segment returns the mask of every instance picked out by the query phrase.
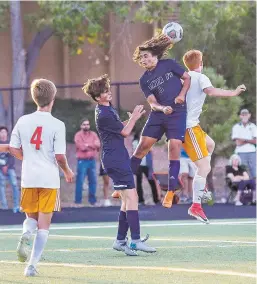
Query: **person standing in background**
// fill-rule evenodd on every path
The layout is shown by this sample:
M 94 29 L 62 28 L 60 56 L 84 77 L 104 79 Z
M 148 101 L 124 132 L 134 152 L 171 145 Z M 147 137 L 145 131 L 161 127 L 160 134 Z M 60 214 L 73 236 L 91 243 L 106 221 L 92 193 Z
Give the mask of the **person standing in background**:
M 147 155 L 143 158 L 139 167 L 136 174 L 136 187 L 139 199 L 139 204 L 140 204 L 144 205 L 145 203 L 142 184 L 143 178 L 143 174 L 145 175 L 151 188 L 154 203 L 156 204 L 160 202 L 159 198 L 158 200 L 158 195 L 156 186 L 152 176 L 153 172 L 153 165 L 152 154 L 151 150 L 150 150 Z M 140 139 L 139 133 L 134 133 L 134 138 L 132 144 L 133 150 L 134 152 L 136 148 L 139 143 L 139 139 Z
M 255 124 L 249 121 L 251 117 L 251 113 L 246 109 L 242 109 L 240 112 L 240 120 L 242 121 L 233 126 L 232 131 L 232 140 L 236 141 L 236 146 L 235 153 L 239 155 L 243 164 L 249 169 L 251 179 L 256 178 L 256 144 L 257 128 Z
M 91 206 L 97 206 L 96 191 L 97 184 L 96 163 L 96 158 L 99 154 L 100 146 L 100 141 L 97 134 L 93 131 L 90 130 L 90 121 L 85 117 L 82 121 L 80 127 L 82 129 L 75 134 L 74 141 L 76 146 L 77 168 L 76 184 L 75 197 L 75 204 L 82 204 L 82 197 L 83 185 L 86 174 L 88 177 L 88 184 L 89 188 L 88 201 Z
M 15 213 L 19 212 L 19 208 L 20 192 L 18 188 L 17 179 L 15 169 L 15 158 L 7 152 L 2 152 L 4 153 L 0 153 L 0 200 L 2 204 L 2 209 L 6 210 L 8 207 L 6 197 L 6 180 L 8 179 L 9 182 L 12 188 L 13 194 L 13 212 Z M 8 130 L 6 127 L 2 126 L 1 128 L 0 126 L 0 144 L 7 144 L 9 143 L 8 136 Z

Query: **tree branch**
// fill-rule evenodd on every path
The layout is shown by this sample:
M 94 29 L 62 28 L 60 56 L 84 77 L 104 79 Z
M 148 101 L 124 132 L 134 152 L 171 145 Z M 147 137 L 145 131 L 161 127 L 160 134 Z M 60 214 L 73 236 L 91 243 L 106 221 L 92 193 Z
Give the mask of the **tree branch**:
M 37 60 L 38 60 L 40 51 L 43 46 L 49 38 L 53 35 L 54 31 L 49 27 L 45 27 L 44 29 L 38 32 L 37 33 L 30 44 L 27 51 L 26 65 L 27 81 L 28 82 L 36 64 Z

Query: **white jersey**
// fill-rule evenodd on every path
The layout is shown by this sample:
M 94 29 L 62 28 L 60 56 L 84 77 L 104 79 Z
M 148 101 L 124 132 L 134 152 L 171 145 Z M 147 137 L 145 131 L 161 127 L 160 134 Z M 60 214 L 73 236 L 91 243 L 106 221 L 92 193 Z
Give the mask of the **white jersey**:
M 199 118 L 202 112 L 202 108 L 206 97 L 206 95 L 203 91 L 206 87 L 211 87 L 212 85 L 209 78 L 205 75 L 201 73 L 193 71 L 188 72 L 191 77 L 191 84 L 186 96 L 187 108 L 187 115 L 186 128 L 191 128 L 199 124 Z
M 23 155 L 21 179 L 21 186 L 25 188 L 60 188 L 60 178 L 58 165 L 55 158 L 55 154 L 66 154 L 66 135 L 65 126 L 63 122 L 55 118 L 48 112 L 35 111 L 36 112 L 23 116 L 19 119 L 12 132 L 10 144 L 11 147 L 18 148 L 22 147 Z

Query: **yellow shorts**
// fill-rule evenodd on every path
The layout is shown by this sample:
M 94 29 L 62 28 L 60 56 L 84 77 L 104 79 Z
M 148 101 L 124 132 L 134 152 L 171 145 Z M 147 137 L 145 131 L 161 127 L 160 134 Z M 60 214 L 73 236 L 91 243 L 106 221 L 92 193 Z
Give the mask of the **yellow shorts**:
M 186 128 L 185 140 L 183 144 L 183 146 L 186 152 L 189 157 L 193 162 L 201 159 L 208 156 L 209 154 L 207 149 L 206 138 L 206 134 L 198 124 L 197 126 L 190 128 Z
M 60 202 L 60 193 L 59 189 L 37 188 L 22 188 L 21 191 L 21 203 L 20 201 L 21 210 L 26 213 L 35 213 L 39 212 L 46 213 L 50 213 L 54 211 L 61 211 Z

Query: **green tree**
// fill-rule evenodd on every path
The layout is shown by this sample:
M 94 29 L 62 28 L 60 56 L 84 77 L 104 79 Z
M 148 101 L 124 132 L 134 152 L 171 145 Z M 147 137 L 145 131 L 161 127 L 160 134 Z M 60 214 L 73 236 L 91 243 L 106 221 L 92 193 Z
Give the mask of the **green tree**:
M 68 45 L 73 53 L 81 54 L 81 46 L 87 41 L 91 44 L 95 43 L 99 45 L 104 45 L 109 32 L 104 30 L 105 23 L 110 13 L 118 16 L 125 25 L 130 21 L 139 21 L 152 23 L 164 18 L 167 13 L 171 12 L 170 4 L 165 2 L 145 1 L 129 2 L 131 1 L 37 1 L 39 8 L 36 13 L 25 15 L 26 20 L 36 32 L 27 49 L 25 49 L 23 42 L 22 20 L 20 10 L 20 1 L 9 1 L 4 2 L 0 2 L 0 28 L 6 28 L 9 15 L 11 14 L 11 18 L 13 57 L 13 65 L 12 86 L 18 86 L 22 87 L 27 86 L 40 54 L 40 50 L 49 39 L 53 36 L 61 38 L 64 43 Z M 24 112 L 24 104 L 26 96 L 26 91 L 14 91 L 14 106 L 15 104 L 14 123 Z M 8 14 L 8 8 L 12 12 Z M 136 8 L 133 11 L 132 7 Z
M 220 2 L 216 1 L 195 1 L 193 2 L 182 2 L 180 5 L 180 21 L 184 30 L 184 37 L 182 41 L 174 46 L 172 53 L 176 58 L 181 59 L 183 55 L 187 50 L 194 49 L 198 49 L 202 51 L 204 55 L 204 65 L 213 67 L 218 73 L 223 75 L 229 88 L 234 88 L 243 83 L 247 86 L 247 90 L 243 98 L 241 107 L 248 107 L 255 116 L 256 104 L 256 100 L 255 96 L 256 92 L 256 2 L 246 1 L 237 2 L 233 1 Z
M 231 139 L 231 131 L 233 126 L 238 120 L 238 113 L 244 94 L 240 97 L 233 97 L 225 98 L 211 97 L 207 96 L 206 101 L 203 108 L 203 112 L 200 118 L 200 122 L 201 126 L 204 130 L 215 142 L 215 148 L 214 152 L 212 156 L 211 164 L 213 169 L 216 162 L 217 156 L 223 156 L 228 157 L 232 152 L 234 147 L 233 143 Z M 215 70 L 209 67 L 210 68 L 204 68 L 204 72 L 210 79 L 214 87 L 219 88 L 227 89 L 226 81 L 222 75 L 217 74 Z M 208 185 L 210 189 L 214 189 L 213 178 L 213 173 L 212 170 L 208 176 Z

